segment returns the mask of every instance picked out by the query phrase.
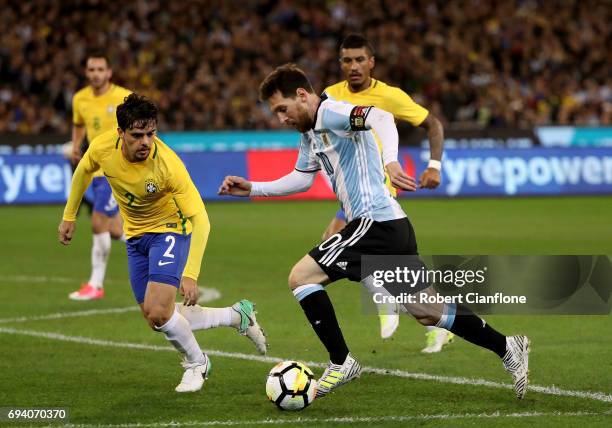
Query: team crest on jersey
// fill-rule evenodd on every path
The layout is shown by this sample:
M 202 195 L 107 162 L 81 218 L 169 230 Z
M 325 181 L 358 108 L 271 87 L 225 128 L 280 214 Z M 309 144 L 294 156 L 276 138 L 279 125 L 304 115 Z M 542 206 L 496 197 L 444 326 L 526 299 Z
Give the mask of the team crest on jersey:
M 365 123 L 367 116 L 370 111 L 372 107 L 370 106 L 356 106 L 351 110 L 350 117 L 350 125 L 352 131 L 361 131 L 366 130 Z
M 146 196 L 150 196 L 154 194 L 158 191 L 158 187 L 156 183 L 151 179 L 147 179 L 146 181 L 145 179 L 145 184 Z

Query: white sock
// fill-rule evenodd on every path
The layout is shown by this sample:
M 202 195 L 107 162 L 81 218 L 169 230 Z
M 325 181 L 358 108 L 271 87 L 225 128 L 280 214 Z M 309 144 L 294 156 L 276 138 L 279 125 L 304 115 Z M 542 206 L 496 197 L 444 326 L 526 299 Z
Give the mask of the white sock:
M 93 234 L 93 242 L 91 254 L 91 259 L 92 269 L 90 278 L 88 282 L 91 285 L 97 288 L 103 288 L 103 285 L 106 269 L 111 247 L 111 239 L 109 231 L 97 234 Z
M 437 327 L 433 326 L 425 326 L 425 327 L 427 331 L 428 332 L 429 332 L 433 331 L 437 329 Z
M 189 323 L 192 330 L 201 330 L 219 327 L 222 326 L 228 326 L 236 328 L 240 327 L 241 315 L 231 307 L 219 308 L 204 307 L 197 305 L 191 306 L 187 306 L 177 303 L 176 308 L 180 313 Z
M 165 324 L 160 327 L 156 327 L 157 330 L 163 332 L 167 340 L 185 357 L 186 361 L 190 363 L 197 362 L 201 362 L 205 361 L 204 355 L 198 344 L 196 339 L 191 330 L 189 323 L 180 313 L 175 310 L 172 316 Z

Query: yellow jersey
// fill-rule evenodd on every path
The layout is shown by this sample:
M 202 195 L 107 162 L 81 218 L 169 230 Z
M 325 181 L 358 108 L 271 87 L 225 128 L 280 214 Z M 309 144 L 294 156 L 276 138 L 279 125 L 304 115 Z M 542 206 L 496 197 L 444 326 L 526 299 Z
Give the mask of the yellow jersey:
M 420 125 L 425 119 L 430 112 L 412 100 L 411 97 L 399 88 L 390 86 L 383 82 L 372 78 L 368 88 L 359 92 L 351 92 L 347 80 L 340 82 L 326 88 L 324 92 L 335 100 L 347 102 L 354 105 L 374 106 L 393 114 L 396 120 L 400 120 L 405 121 L 416 127 Z M 389 190 L 394 197 L 397 196 L 397 189 L 392 186 L 390 179 L 385 171 L 385 182 Z M 379 150 L 382 151 L 382 145 L 377 139 Z
M 125 236 L 129 238 L 147 233 L 166 233 L 171 232 L 185 234 L 191 233 L 191 224 L 187 219 L 205 210 L 201 197 L 182 161 L 169 147 L 156 137 L 148 158 L 141 162 L 129 162 L 123 155 L 121 149 L 123 142 L 115 129 L 102 134 L 94 139 L 78 165 L 75 177 L 84 178 L 77 191 L 71 191 L 63 216 L 64 220 L 75 221 L 80 200 L 84 191 L 83 185 L 88 186 L 95 170 L 100 169 L 109 182 L 123 218 Z
M 370 85 L 367 89 L 356 93 L 350 91 L 349 86 L 347 81 L 343 81 L 326 88 L 324 92 L 333 98 L 339 101 L 344 101 L 356 105 L 374 106 L 393 114 L 396 120 L 405 121 L 416 127 L 420 125 L 425 119 L 429 113 L 428 110 L 413 101 L 411 97 L 399 88 L 390 86 L 383 82 L 372 78 Z
M 118 105 L 123 103 L 125 97 L 131 94 L 131 91 L 118 85 L 110 84 L 109 90 L 100 96 L 95 95 L 91 86 L 88 86 L 80 90 L 74 95 L 72 103 L 73 113 L 73 124 L 79 126 L 85 126 L 88 140 L 91 142 L 98 136 L 105 132 L 117 128 L 116 109 Z
M 100 96 L 95 95 L 91 86 L 88 86 L 78 91 L 74 96 L 72 101 L 73 115 L 73 124 L 77 126 L 85 126 L 87 138 L 90 143 L 98 136 L 105 132 L 117 128 L 116 109 L 118 105 L 123 103 L 125 97 L 126 97 L 132 92 L 118 85 L 110 84 L 109 90 Z M 103 174 L 99 171 L 93 174 L 98 177 Z

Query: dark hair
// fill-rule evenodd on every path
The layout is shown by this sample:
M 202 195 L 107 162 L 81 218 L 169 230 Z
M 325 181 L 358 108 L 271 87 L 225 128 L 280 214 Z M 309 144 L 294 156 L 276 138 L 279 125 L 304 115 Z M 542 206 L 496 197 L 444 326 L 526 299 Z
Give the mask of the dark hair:
M 93 50 L 89 52 L 85 58 L 83 66 L 86 67 L 87 65 L 87 61 L 91 58 L 100 58 L 104 59 L 108 67 L 110 68 L 110 62 L 108 57 L 105 52 L 104 52 L 100 50 Z
M 314 93 L 313 88 L 305 73 L 293 63 L 288 63 L 278 67 L 265 78 L 261 84 L 259 90 L 259 94 L 260 100 L 265 101 L 272 97 L 278 91 L 286 98 L 295 98 L 297 89 L 302 88 L 310 93 Z
M 340 46 L 340 50 L 343 49 L 354 49 L 365 48 L 368 52 L 370 56 L 374 56 L 374 50 L 372 46 L 364 36 L 360 34 L 350 34 L 345 37 Z
M 143 128 L 152 122 L 157 124 L 157 118 L 158 108 L 153 102 L 144 96 L 133 93 L 124 99 L 124 102 L 117 107 L 116 114 L 119 127 L 124 131 L 129 129 L 138 128 Z

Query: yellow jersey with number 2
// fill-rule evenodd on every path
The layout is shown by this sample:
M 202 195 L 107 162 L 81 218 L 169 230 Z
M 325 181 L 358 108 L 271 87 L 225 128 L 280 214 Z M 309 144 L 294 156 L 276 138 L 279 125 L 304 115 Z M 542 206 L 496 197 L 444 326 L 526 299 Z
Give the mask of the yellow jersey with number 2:
M 171 232 L 185 234 L 191 233 L 191 225 L 187 218 L 205 210 L 201 197 L 182 161 L 169 147 L 156 137 L 148 158 L 141 162 L 130 162 L 125 159 L 121 149 L 123 142 L 116 129 L 102 134 L 92 141 L 89 148 L 78 165 L 75 175 L 80 180 L 79 184 L 88 186 L 91 181 L 94 171 L 100 169 L 109 182 L 123 218 L 125 235 L 129 238 L 147 233 L 166 233 Z M 62 219 L 69 221 L 75 221 L 79 202 L 78 191 L 70 194 Z

